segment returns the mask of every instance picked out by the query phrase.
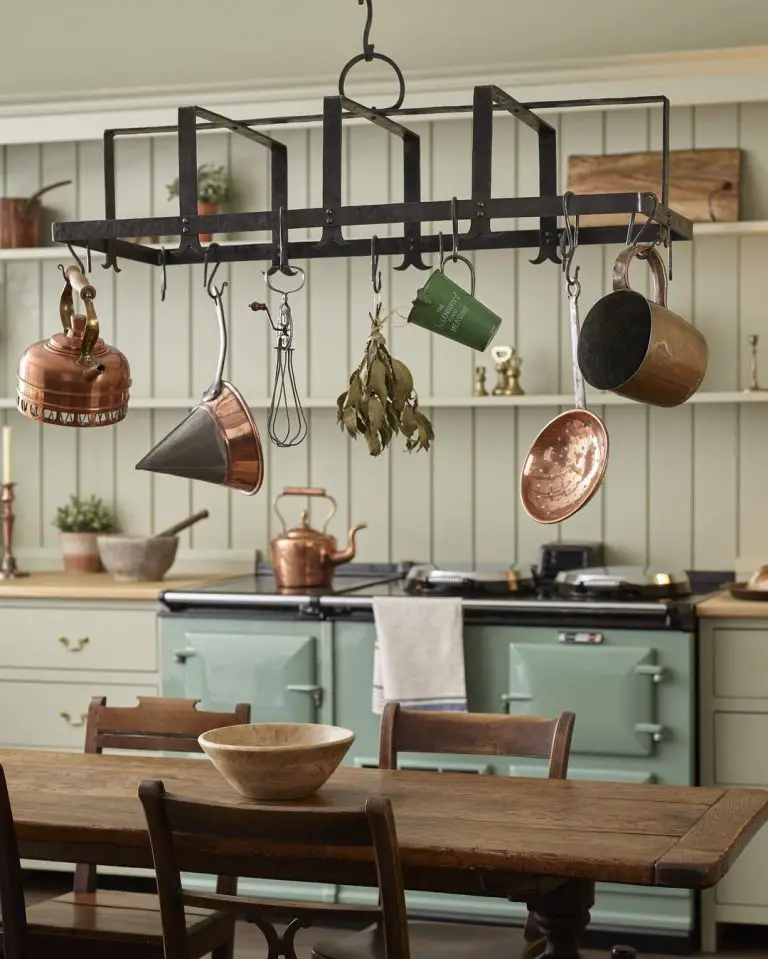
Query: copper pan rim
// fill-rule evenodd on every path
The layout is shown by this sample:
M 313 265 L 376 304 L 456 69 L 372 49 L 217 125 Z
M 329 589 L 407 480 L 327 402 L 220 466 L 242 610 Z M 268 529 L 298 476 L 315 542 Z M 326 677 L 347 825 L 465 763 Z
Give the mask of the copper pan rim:
M 586 409 L 569 409 L 552 418 L 540 431 L 530 446 L 520 473 L 519 488 L 520 501 L 527 514 L 539 524 L 552 525 L 568 519 L 589 503 L 601 487 L 608 463 L 610 441 L 605 425 L 599 416 Z M 535 481 L 539 487 L 543 477 L 532 478 L 531 465 L 538 452 L 539 460 L 544 451 L 552 446 L 549 436 L 562 432 L 562 427 L 576 419 L 580 420 L 596 442 L 596 455 L 594 465 L 587 480 L 582 476 L 581 488 L 576 496 L 564 495 L 564 502 L 557 506 L 551 505 L 552 500 L 546 496 L 533 497 L 532 493 Z M 551 504 L 542 508 L 542 502 Z
M 247 496 L 252 496 L 259 492 L 263 484 L 265 468 L 263 449 L 259 429 L 251 413 L 249 405 L 238 389 L 228 381 L 221 380 L 222 391 L 227 390 L 233 395 L 240 407 L 252 434 L 253 441 L 256 455 L 254 459 L 259 465 L 258 476 L 255 482 L 250 484 L 245 488 L 238 486 L 235 491 Z M 225 427 L 224 430 L 227 445 L 231 448 L 232 438 Z M 210 409 L 211 414 L 216 419 L 215 413 Z

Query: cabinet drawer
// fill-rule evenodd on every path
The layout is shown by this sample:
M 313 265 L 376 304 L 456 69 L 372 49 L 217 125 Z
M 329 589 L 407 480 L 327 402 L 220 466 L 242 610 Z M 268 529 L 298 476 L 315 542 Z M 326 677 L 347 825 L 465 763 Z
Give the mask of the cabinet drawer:
M 155 634 L 155 613 L 151 610 L 75 608 L 45 608 L 3 607 L 0 611 L 0 668 L 32 668 L 113 671 L 157 671 L 157 648 Z
M 768 828 L 763 827 L 750 842 L 729 871 L 716 888 L 716 901 L 722 904 L 768 906 Z
M 90 699 L 94 696 L 106 696 L 110 705 L 134 706 L 138 696 L 157 696 L 159 691 L 156 684 L 130 685 L 103 684 L 96 681 L 89 683 L 37 683 L 24 681 L 0 680 L 0 741 L 3 746 L 53 748 L 83 748 L 86 718 Z
M 768 786 L 768 751 L 761 746 L 768 741 L 768 714 L 756 713 L 729 713 L 721 712 L 714 715 L 714 730 L 715 782 L 719 785 Z
M 713 692 L 716 697 L 726 698 L 768 698 L 768 630 L 762 629 L 730 628 L 714 628 L 714 638 L 713 661 Z

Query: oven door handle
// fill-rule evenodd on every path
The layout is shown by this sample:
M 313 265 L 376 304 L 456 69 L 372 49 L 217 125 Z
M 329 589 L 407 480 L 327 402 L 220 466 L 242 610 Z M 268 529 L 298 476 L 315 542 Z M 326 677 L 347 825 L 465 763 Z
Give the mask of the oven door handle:
M 661 743 L 666 737 L 666 730 L 664 726 L 658 724 L 648 723 L 638 723 L 633 727 L 637 733 L 643 733 L 648 734 L 651 736 L 654 743 Z
M 658 684 L 667 679 L 668 674 L 664 667 L 654 664 L 639 664 L 634 667 L 636 675 L 646 675 L 650 676 L 653 682 Z

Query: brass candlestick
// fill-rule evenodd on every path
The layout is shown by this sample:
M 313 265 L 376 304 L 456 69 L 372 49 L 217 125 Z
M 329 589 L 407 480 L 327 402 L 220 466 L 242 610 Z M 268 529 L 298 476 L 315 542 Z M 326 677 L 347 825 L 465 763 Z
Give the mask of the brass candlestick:
M 486 366 L 479 366 L 475 368 L 475 373 L 476 377 L 474 387 L 473 395 L 477 397 L 488 396 L 488 393 L 486 387 Z
M 748 340 L 751 350 L 751 378 L 750 385 L 743 392 L 754 392 L 765 391 L 759 385 L 758 381 L 757 362 L 757 354 L 759 337 L 755 334 L 749 334 Z
M 19 570 L 12 549 L 12 534 L 14 522 L 14 513 L 13 508 L 15 483 L 2 483 L 2 492 L 0 496 L 0 501 L 2 508 L 3 557 L 0 563 L 0 580 L 13 579 L 29 575 Z

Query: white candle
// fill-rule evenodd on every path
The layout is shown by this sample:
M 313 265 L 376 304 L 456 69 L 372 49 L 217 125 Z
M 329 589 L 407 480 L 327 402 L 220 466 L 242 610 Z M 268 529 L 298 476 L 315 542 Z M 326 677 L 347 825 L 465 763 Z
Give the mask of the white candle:
M 2 484 L 9 484 L 12 482 L 11 477 L 11 426 L 4 426 L 2 430 Z

